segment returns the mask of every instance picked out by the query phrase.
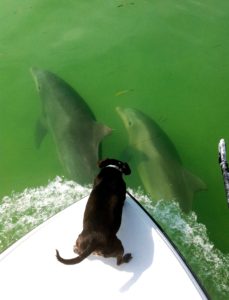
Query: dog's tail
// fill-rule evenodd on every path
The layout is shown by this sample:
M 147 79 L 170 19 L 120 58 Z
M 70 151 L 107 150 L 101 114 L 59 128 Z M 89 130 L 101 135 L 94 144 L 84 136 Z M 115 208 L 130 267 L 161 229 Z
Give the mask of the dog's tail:
M 58 250 L 56 250 L 56 256 L 57 260 L 64 264 L 69 265 L 77 264 L 84 260 L 86 258 L 95 250 L 94 247 L 93 248 L 91 244 L 89 244 L 89 245 L 85 251 L 80 255 L 76 257 L 70 259 L 66 259 L 61 257 Z

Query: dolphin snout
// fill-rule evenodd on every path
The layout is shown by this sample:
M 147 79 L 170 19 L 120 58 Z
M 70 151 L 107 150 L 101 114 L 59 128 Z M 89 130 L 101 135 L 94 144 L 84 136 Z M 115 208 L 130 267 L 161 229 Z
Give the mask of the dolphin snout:
M 30 70 L 30 72 L 34 80 L 35 84 L 36 87 L 39 92 L 39 86 L 38 77 L 39 69 L 38 69 L 35 67 L 31 67 Z
M 122 108 L 118 106 L 118 107 L 115 108 L 116 111 L 121 119 L 125 118 L 124 117 L 123 109 Z
M 40 70 L 36 67 L 32 67 L 31 66 L 30 71 L 33 77 L 36 77 L 36 75 L 39 71 Z
M 125 109 L 121 107 L 117 106 L 115 109 L 118 114 L 120 117 L 124 117 L 125 113 Z

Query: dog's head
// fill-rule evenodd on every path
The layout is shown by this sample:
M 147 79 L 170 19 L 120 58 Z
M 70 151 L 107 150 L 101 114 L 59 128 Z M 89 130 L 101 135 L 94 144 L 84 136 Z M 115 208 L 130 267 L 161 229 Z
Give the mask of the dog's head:
M 107 158 L 107 159 L 102 160 L 98 162 L 98 165 L 100 169 L 111 166 L 112 167 L 116 167 L 122 173 L 126 175 L 130 175 L 131 174 L 131 170 L 128 164 L 125 162 L 120 161 L 115 159 L 111 159 Z

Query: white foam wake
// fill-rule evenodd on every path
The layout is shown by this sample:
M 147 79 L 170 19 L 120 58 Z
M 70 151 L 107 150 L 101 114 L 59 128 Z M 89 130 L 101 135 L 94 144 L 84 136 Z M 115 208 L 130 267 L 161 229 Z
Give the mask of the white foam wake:
M 3 197 L 0 207 L 1 222 L 0 227 L 0 252 L 1 252 L 28 232 L 52 216 L 66 207 L 88 195 L 90 192 L 90 187 L 83 187 L 72 181 L 67 181 L 60 177 L 56 177 L 52 182 L 51 180 L 47 186 L 43 187 L 25 189 L 22 193 L 14 193 L 10 196 Z
M 214 246 L 214 245 L 209 239 L 205 225 L 197 222 L 197 216 L 194 211 L 187 215 L 182 212 L 177 202 L 162 200 L 153 205 L 151 201 L 140 189 L 137 191 L 132 191 L 134 195 L 160 225 L 174 243 L 186 260 L 193 271 L 201 281 L 211 297 L 211 299 L 221 300 L 225 300 L 229 299 L 229 255 L 224 254 Z

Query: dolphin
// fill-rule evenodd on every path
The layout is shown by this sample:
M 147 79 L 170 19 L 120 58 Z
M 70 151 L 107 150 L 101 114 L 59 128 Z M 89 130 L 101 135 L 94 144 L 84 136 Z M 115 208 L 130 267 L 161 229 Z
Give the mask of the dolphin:
M 193 195 L 195 191 L 206 189 L 205 184 L 198 178 L 185 169 L 182 164 L 181 159 L 174 145 L 168 136 L 159 126 L 155 121 L 137 109 L 129 108 L 122 108 L 118 107 L 115 109 L 123 122 L 128 134 L 129 140 L 129 145 L 132 150 L 132 154 L 138 170 L 140 178 L 146 191 L 155 202 L 161 199 L 174 200 L 178 202 L 182 210 L 187 214 L 192 208 Z
M 41 99 L 42 107 L 42 115 L 40 119 L 37 123 L 36 134 L 36 145 L 39 147 L 48 130 L 50 132 L 55 143 L 58 155 L 61 162 L 68 175 L 79 184 L 84 185 L 91 184 L 97 172 L 97 162 L 99 158 L 99 145 L 102 139 L 107 135 L 111 133 L 111 129 L 104 125 L 97 123 L 94 115 L 84 100 L 71 86 L 58 76 L 48 71 L 35 68 L 31 68 L 31 72 Z

